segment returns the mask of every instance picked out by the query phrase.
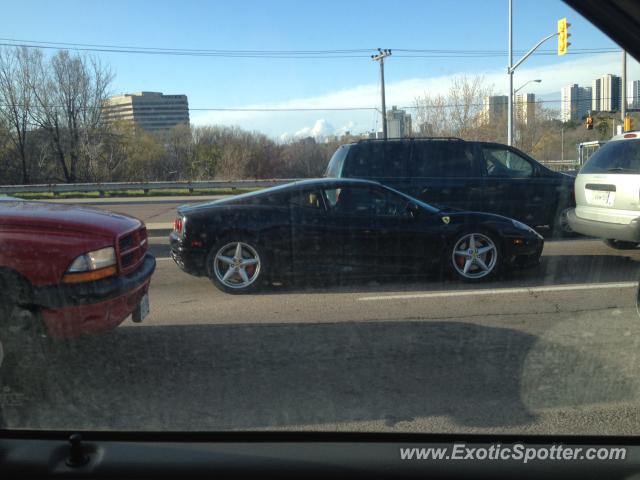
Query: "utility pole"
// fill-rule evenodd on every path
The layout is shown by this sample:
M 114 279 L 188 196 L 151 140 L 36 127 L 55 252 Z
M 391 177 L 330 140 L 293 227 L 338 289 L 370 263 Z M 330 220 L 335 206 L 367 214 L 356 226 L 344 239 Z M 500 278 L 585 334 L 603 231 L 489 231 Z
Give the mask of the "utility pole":
M 624 49 L 622 52 L 622 69 L 621 84 L 622 82 L 621 89 L 621 119 L 624 125 L 626 115 L 627 97 L 627 67 L 626 52 Z
M 383 135 L 383 139 L 387 141 L 387 133 L 386 110 L 385 90 L 384 73 L 384 58 L 391 56 L 392 53 L 390 49 L 378 49 L 379 54 L 370 56 L 375 61 L 380 61 L 381 92 L 382 114 Z
M 508 74 L 509 78 L 508 103 L 508 145 L 512 147 L 513 139 L 513 76 L 514 70 L 512 67 L 513 62 L 512 39 L 512 0 L 508 0 Z

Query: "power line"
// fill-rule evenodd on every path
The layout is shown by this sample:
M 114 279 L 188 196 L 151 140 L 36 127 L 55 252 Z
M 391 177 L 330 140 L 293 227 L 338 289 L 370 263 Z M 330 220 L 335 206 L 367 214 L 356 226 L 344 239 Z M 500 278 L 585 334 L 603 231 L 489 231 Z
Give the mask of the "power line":
M 62 49 L 87 52 L 114 53 L 202 57 L 239 58 L 300 59 L 364 58 L 368 58 L 367 54 L 371 49 L 301 50 L 234 50 L 212 49 L 192 49 L 149 47 L 61 42 L 27 40 L 6 38 L 0 38 L 0 46 L 51 49 Z M 402 58 L 483 58 L 504 56 L 505 52 L 498 50 L 471 50 L 405 49 L 391 49 L 404 54 L 396 55 Z M 601 48 L 572 49 L 571 54 L 576 55 L 619 52 L 618 48 Z M 556 51 L 548 50 L 543 50 L 535 53 L 542 55 L 555 55 Z
M 275 113 L 282 112 L 332 111 L 379 111 L 378 107 L 294 107 L 237 108 L 213 107 L 189 107 L 189 111 L 237 112 Z M 452 104 L 430 105 L 412 105 L 399 107 L 399 109 L 408 110 L 426 108 L 452 108 L 469 106 L 470 107 L 481 107 L 485 105 L 484 103 L 474 103 L 470 104 Z M 562 103 L 562 99 L 549 99 L 547 100 L 540 100 L 517 102 L 520 104 L 533 104 Z M 67 108 L 63 105 L 32 105 L 31 108 Z M 24 108 L 25 106 L 21 104 L 0 104 L 0 108 L 14 108 L 12 107 Z M 97 106 L 83 107 L 84 111 L 103 107 Z M 599 99 L 604 101 L 611 100 L 607 96 Z

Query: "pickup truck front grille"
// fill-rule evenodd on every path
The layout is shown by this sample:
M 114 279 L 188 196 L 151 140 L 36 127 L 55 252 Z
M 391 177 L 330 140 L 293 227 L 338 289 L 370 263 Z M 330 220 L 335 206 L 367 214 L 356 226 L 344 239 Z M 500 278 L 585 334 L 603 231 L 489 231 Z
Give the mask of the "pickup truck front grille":
M 120 271 L 126 274 L 136 269 L 141 264 L 148 249 L 148 240 L 146 227 L 143 227 L 123 235 L 118 239 L 118 254 Z

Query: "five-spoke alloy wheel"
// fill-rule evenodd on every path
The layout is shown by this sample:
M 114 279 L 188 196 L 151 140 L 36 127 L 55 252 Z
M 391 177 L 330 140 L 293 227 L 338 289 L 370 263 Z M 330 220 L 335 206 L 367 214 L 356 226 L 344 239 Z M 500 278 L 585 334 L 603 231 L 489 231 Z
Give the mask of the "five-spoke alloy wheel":
M 464 279 L 473 281 L 487 278 L 495 274 L 499 267 L 500 253 L 499 248 L 495 241 L 487 234 L 478 232 L 471 232 L 463 235 L 454 242 L 451 254 L 451 265 L 454 272 L 460 277 Z
M 253 290 L 258 286 L 263 267 L 263 261 L 259 252 L 259 248 L 247 241 L 239 240 L 224 241 L 215 246 L 209 258 L 210 276 L 214 284 L 222 290 L 231 293 L 244 293 Z

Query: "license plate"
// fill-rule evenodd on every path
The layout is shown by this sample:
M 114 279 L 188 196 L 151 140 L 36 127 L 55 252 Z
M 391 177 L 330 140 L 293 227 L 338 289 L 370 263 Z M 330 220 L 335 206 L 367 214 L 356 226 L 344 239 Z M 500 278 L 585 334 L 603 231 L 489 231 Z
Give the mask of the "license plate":
M 148 294 L 144 294 L 136 308 L 132 314 L 132 318 L 133 322 L 139 323 L 148 315 L 150 311 L 150 307 L 149 298 Z
M 615 197 L 615 192 L 594 190 L 586 189 L 586 196 L 587 202 L 594 205 L 605 206 L 609 207 L 613 206 Z

